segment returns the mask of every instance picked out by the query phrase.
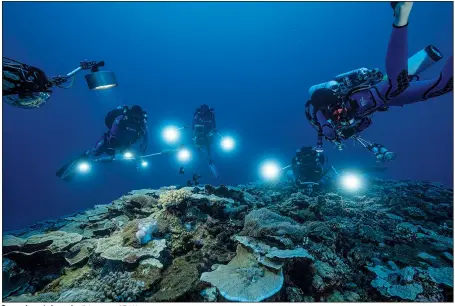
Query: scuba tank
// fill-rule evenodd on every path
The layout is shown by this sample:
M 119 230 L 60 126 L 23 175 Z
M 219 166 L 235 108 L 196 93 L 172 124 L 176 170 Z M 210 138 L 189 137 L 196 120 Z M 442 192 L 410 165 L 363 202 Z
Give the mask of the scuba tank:
M 347 94 L 352 89 L 358 86 L 367 85 L 374 85 L 384 80 L 388 79 L 387 75 L 383 75 L 378 69 L 359 68 L 336 76 L 333 80 L 315 85 L 311 86 L 309 90 L 309 94 L 311 97 L 317 89 L 326 88 L 333 90 L 335 92 L 342 94 Z M 443 58 L 442 54 L 434 45 L 428 45 L 408 59 L 408 74 L 410 77 L 417 76 L 424 71 Z
M 111 111 L 106 115 L 105 119 L 105 123 L 106 127 L 110 130 L 111 129 L 115 119 L 119 116 L 123 114 L 127 111 L 128 106 L 120 106 L 115 109 Z
M 311 97 L 317 89 L 326 88 L 330 89 L 339 94 L 344 95 L 348 93 L 352 89 L 359 86 L 366 85 L 375 85 L 383 80 L 383 74 L 377 69 L 360 68 L 348 72 L 337 75 L 333 80 L 315 85 L 309 88 L 309 93 Z
M 133 108 L 132 106 L 125 105 L 123 106 L 119 106 L 115 109 L 111 111 L 106 115 L 105 119 L 105 123 L 106 127 L 110 130 L 111 129 L 115 119 L 119 116 L 123 114 L 128 116 L 129 114 L 130 116 Z M 143 118 L 140 120 L 146 122 L 147 116 L 147 115 L 145 111 L 140 111 L 142 112 L 139 118 Z

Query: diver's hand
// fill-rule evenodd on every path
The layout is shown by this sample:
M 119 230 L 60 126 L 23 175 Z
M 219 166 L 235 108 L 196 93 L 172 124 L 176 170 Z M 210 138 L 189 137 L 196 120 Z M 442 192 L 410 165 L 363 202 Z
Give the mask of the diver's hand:
M 394 25 L 398 27 L 402 27 L 407 25 L 409 20 L 409 16 L 413 6 L 413 2 L 398 2 L 395 7 L 394 16 L 395 16 Z

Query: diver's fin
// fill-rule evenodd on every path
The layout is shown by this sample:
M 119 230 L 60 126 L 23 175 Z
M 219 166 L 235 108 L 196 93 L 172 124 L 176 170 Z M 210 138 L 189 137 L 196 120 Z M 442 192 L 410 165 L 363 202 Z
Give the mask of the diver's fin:
M 214 164 L 213 163 L 209 163 L 209 168 L 213 177 L 216 179 L 219 177 L 219 174 Z
M 70 181 L 74 178 L 75 174 L 75 173 L 72 168 L 73 168 L 76 161 L 73 161 L 66 164 L 62 167 L 56 172 L 56 175 L 65 181 L 69 182 Z
M 87 153 L 85 152 L 75 159 L 61 167 L 56 173 L 57 176 L 64 180 L 68 182 L 75 178 L 75 174 L 74 168 L 76 164 L 76 163 L 82 160 L 83 159 L 87 158 Z

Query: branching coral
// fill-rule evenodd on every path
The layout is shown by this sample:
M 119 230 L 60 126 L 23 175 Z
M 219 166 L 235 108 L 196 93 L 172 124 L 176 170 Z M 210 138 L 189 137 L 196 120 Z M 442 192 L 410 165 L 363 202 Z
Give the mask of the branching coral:
M 180 189 L 176 190 L 170 190 L 163 193 L 161 193 L 159 198 L 158 203 L 161 204 L 166 207 L 179 205 L 180 204 L 190 197 L 192 193 L 188 190 L 184 189 Z
M 102 299 L 100 299 L 106 301 L 127 302 L 133 302 L 137 301 L 145 286 L 144 282 L 132 278 L 133 273 L 129 272 L 120 272 L 111 272 L 105 276 L 100 279 L 97 284 L 93 286 L 93 291 L 97 292 Z

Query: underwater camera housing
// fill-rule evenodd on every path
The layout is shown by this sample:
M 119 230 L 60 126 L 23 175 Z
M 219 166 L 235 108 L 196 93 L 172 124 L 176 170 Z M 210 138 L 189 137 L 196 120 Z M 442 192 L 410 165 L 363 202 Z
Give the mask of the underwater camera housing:
M 75 75 L 82 70 L 91 70 L 91 73 L 85 76 L 86 82 L 90 90 L 97 90 L 115 87 L 118 85 L 114 72 L 105 71 L 99 71 L 99 67 L 104 67 L 104 61 L 96 62 L 83 61 L 77 68 L 65 75 L 60 75 L 48 78 L 44 72 L 38 68 L 24 64 L 3 56 L 3 67 L 2 80 L 4 101 L 13 106 L 24 108 L 37 108 L 45 104 L 51 96 L 53 86 L 65 89 L 71 88 L 74 82 Z M 72 82 L 67 86 L 62 85 L 70 80 Z
M 52 84 L 44 72 L 36 67 L 26 65 L 12 59 L 3 56 L 2 65 L 2 85 L 4 100 L 7 103 L 13 106 L 27 108 L 35 108 L 45 103 L 50 97 Z

